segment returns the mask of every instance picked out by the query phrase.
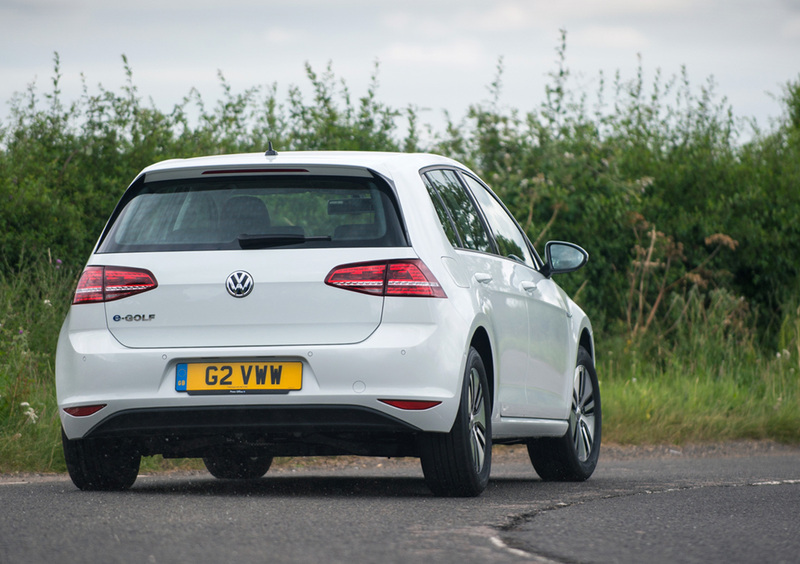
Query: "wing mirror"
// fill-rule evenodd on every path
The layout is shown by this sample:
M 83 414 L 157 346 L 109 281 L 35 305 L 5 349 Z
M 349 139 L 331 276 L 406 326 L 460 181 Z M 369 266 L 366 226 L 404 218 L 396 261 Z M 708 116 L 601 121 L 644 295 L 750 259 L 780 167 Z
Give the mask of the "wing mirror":
M 551 241 L 546 244 L 545 249 L 546 262 L 541 271 L 544 276 L 549 277 L 555 274 L 560 274 L 575 271 L 583 267 L 588 261 L 589 255 L 584 249 L 572 243 L 557 241 Z

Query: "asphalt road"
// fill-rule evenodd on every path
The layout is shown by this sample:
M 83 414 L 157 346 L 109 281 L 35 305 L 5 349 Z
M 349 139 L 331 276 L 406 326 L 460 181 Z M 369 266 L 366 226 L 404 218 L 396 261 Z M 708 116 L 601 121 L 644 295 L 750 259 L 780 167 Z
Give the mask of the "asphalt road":
M 383 563 L 405 562 L 502 563 L 535 562 L 649 562 L 800 562 L 800 449 L 760 444 L 720 445 L 701 449 L 605 450 L 595 476 L 585 483 L 544 483 L 537 479 L 522 448 L 498 449 L 489 488 L 477 499 L 438 499 L 428 493 L 415 460 L 336 459 L 306 466 L 281 465 L 256 483 L 219 482 L 203 472 L 141 476 L 131 491 L 119 493 L 79 492 L 65 476 L 0 476 L 0 564 L 60 563 L 299 562 Z

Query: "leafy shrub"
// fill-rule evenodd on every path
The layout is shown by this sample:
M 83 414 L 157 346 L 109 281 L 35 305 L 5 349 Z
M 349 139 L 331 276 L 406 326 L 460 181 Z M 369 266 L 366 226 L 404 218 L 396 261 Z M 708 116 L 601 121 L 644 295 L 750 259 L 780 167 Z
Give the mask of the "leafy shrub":
M 548 239 L 574 240 L 592 255 L 587 268 L 558 280 L 592 316 L 598 338 L 599 368 L 605 395 L 607 438 L 625 442 L 706 440 L 749 437 L 800 440 L 800 402 L 797 373 L 800 368 L 800 272 L 796 256 L 800 241 L 800 79 L 786 84 L 781 99 L 786 110 L 769 131 L 735 116 L 711 79 L 697 89 L 690 84 L 685 70 L 665 80 L 659 70 L 647 87 L 641 65 L 631 81 L 616 75 L 610 85 L 601 73 L 595 95 L 575 90 L 566 57 L 566 34 L 562 32 L 554 68 L 540 104 L 527 112 L 502 106 L 503 59 L 489 88 L 491 101 L 471 106 L 460 121 L 447 116 L 444 132 L 420 123 L 416 108 L 393 109 L 380 101 L 377 63 L 366 92 L 355 101 L 345 82 L 336 78 L 330 63 L 321 73 L 306 64 L 310 100 L 298 86 L 290 86 L 286 100 L 277 99 L 277 85 L 255 86 L 237 94 L 220 72 L 221 99 L 209 106 L 194 89 L 167 113 L 144 102 L 134 82 L 132 69 L 122 57 L 127 80 L 119 92 L 84 87 L 82 97 L 67 104 L 62 98 L 60 60 L 56 54 L 51 89 L 41 97 L 35 84 L 12 98 L 10 119 L 0 130 L 0 470 L 31 468 L 62 469 L 53 382 L 53 361 L 56 338 L 78 273 L 118 198 L 137 172 L 150 163 L 169 158 L 247 151 L 264 151 L 271 140 L 279 151 L 305 149 L 433 151 L 464 161 L 492 185 L 539 248 Z

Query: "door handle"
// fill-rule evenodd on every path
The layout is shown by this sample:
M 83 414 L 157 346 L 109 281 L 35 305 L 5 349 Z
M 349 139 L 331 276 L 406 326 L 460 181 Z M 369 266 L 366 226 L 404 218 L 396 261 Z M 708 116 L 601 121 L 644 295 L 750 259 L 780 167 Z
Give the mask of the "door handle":
M 492 281 L 493 277 L 490 275 L 491 274 L 478 272 L 479 273 L 475 273 L 474 278 L 475 276 L 476 281 L 482 284 L 487 284 Z
M 538 290 L 537 285 L 535 282 L 531 281 L 522 281 L 520 285 L 523 290 L 527 292 L 532 293 Z

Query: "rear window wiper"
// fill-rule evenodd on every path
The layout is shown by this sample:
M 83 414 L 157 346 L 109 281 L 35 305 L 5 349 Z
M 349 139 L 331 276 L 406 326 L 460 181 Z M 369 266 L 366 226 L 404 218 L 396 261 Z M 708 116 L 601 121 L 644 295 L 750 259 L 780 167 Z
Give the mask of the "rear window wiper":
M 331 236 L 315 236 L 307 237 L 301 233 L 282 233 L 261 234 L 241 234 L 237 239 L 239 244 L 242 249 L 259 249 L 291 245 L 300 244 L 311 241 L 331 241 Z

